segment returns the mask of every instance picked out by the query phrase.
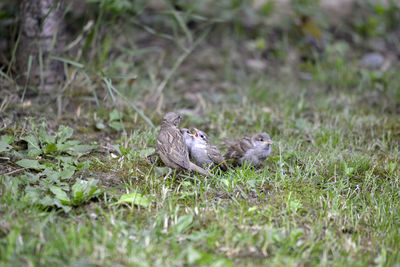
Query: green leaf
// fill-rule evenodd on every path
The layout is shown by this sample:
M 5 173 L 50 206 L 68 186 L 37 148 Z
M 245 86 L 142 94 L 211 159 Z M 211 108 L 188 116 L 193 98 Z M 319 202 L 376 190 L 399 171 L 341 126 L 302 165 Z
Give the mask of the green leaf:
M 16 164 L 24 168 L 39 170 L 42 170 L 46 168 L 44 165 L 40 164 L 38 160 L 23 159 L 21 160 L 16 162 Z
M 72 208 L 69 206 L 62 204 L 58 199 L 54 199 L 54 205 L 59 208 L 62 208 L 65 213 L 69 213 L 67 212 L 71 211 Z
M 144 149 L 139 151 L 139 155 L 141 158 L 146 157 L 152 154 L 153 152 L 154 154 L 155 149 L 153 148 L 146 148 L 148 149 Z
M 5 143 L 2 139 L 0 142 L 0 152 L 6 152 L 11 150 L 12 149 L 12 145 L 11 147 L 6 141 Z
M 42 123 L 39 129 L 38 133 L 40 138 L 42 142 L 49 143 L 55 143 L 56 139 L 55 136 L 51 136 L 47 134 L 47 129 L 46 131 L 47 126 L 46 122 L 42 122 Z
M 120 120 L 123 118 L 123 113 L 119 111 L 116 109 L 115 109 L 110 113 L 109 114 L 109 121 L 113 121 Z
M 123 124 L 120 122 L 114 121 L 110 123 L 109 122 L 109 126 L 117 131 L 119 131 L 123 129 Z
M 76 170 L 76 167 L 69 165 L 67 165 L 63 170 L 62 172 L 61 170 L 60 177 L 62 179 L 68 179 L 72 177 Z
M 57 143 L 63 143 L 73 135 L 73 130 L 72 128 L 61 125 L 58 130 L 57 134 L 55 135 L 59 138 L 58 139 Z
M 79 163 L 76 166 L 78 170 L 84 170 L 88 169 L 91 165 L 92 162 L 90 161 L 83 161 Z
M 50 196 L 46 196 L 43 198 L 39 199 L 39 202 L 42 206 L 47 207 L 53 206 L 55 203 L 54 198 L 51 198 Z
M 54 143 L 49 143 L 46 145 L 45 152 L 47 154 L 49 154 L 57 151 L 57 145 Z
M 67 205 L 71 204 L 71 202 L 68 196 L 60 187 L 54 186 L 50 186 L 50 190 L 55 196 L 59 201 L 60 199 L 61 204 L 65 204 Z
M 39 145 L 39 141 L 36 136 L 30 135 L 28 136 L 27 136 L 22 140 L 25 140 L 28 144 L 28 156 L 34 158 L 42 154 L 42 151 Z
M 97 146 L 89 145 L 77 145 L 67 149 L 69 150 L 65 151 L 71 155 L 79 155 L 87 152 L 96 147 Z
M 92 178 L 87 181 L 83 180 L 77 179 L 76 183 L 72 186 L 72 202 L 74 205 L 78 205 L 88 200 L 92 197 L 100 193 L 100 189 L 97 186 L 98 180 Z
M 60 181 L 60 172 L 55 170 L 51 167 L 47 167 L 41 174 L 41 175 L 46 176 L 48 181 L 51 181 L 51 183 L 57 183 L 57 185 Z
M 10 146 L 9 144 L 14 141 L 15 138 L 11 136 L 3 135 L 0 140 L 0 152 L 6 152 L 11 150 L 12 148 L 11 144 Z
M 135 193 L 126 194 L 122 195 L 117 203 L 127 203 L 134 204 L 140 206 L 147 207 L 150 205 L 151 201 L 145 196 L 144 196 L 141 194 L 134 192 Z
M 57 159 L 64 163 L 71 165 L 75 164 L 74 163 L 74 161 L 72 157 L 68 156 L 58 156 Z
M 4 142 L 8 144 L 10 144 L 16 139 L 12 136 L 5 135 L 1 136 L 1 137 L 0 141 Z

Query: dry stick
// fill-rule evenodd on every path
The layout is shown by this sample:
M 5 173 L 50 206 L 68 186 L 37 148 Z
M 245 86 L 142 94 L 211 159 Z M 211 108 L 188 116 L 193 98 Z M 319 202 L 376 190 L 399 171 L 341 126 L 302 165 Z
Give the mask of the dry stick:
M 166 76 L 164 80 L 160 83 L 156 89 L 156 93 L 159 94 L 162 92 L 168 82 L 175 73 L 176 71 L 187 57 L 203 40 L 208 34 L 210 32 L 210 28 L 209 28 L 197 39 L 189 49 L 185 50 L 185 51 L 177 60 L 170 71 Z
M 5 174 L 2 174 L 6 176 L 7 176 L 17 172 L 19 172 L 23 170 L 25 170 L 25 168 L 21 168 L 21 169 L 14 170 Z

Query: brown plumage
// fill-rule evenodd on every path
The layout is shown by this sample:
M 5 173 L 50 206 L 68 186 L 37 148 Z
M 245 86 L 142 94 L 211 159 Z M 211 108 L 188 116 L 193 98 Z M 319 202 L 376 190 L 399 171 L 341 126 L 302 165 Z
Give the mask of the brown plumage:
M 246 162 L 253 166 L 257 167 L 261 165 L 271 152 L 271 144 L 273 143 L 270 137 L 267 133 L 259 133 L 261 134 L 256 134 L 250 137 L 244 137 L 235 141 L 225 140 L 229 147 L 227 152 L 225 155 L 225 159 L 229 160 L 230 159 L 234 160 L 235 164 L 242 165 Z
M 157 152 L 164 164 L 169 167 L 170 171 L 167 176 L 169 175 L 172 170 L 171 169 L 178 170 L 185 170 L 196 171 L 201 174 L 206 176 L 209 175 L 206 170 L 190 162 L 189 157 L 188 149 L 185 142 L 184 138 L 178 127 L 182 119 L 183 118 L 181 114 L 174 112 L 168 112 L 163 118 L 161 125 L 161 129 L 158 137 L 157 144 Z

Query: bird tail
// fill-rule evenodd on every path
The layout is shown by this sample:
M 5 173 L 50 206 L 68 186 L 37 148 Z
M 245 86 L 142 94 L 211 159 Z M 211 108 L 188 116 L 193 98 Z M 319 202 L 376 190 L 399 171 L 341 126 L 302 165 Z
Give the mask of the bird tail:
M 209 176 L 213 177 L 213 174 L 212 174 L 208 172 L 204 169 L 198 166 L 191 162 L 190 163 L 190 169 L 191 171 L 195 171 L 205 176 Z

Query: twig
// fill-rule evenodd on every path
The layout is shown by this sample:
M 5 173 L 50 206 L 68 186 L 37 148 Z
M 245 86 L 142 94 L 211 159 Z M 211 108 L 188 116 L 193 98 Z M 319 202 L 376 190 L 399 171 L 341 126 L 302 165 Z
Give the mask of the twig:
M 13 174 L 14 173 L 21 172 L 19 171 L 25 170 L 25 168 L 21 168 L 21 169 L 14 170 L 8 173 L 4 174 L 3 175 L 7 176 Z

